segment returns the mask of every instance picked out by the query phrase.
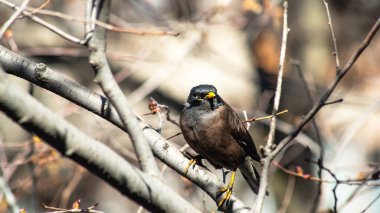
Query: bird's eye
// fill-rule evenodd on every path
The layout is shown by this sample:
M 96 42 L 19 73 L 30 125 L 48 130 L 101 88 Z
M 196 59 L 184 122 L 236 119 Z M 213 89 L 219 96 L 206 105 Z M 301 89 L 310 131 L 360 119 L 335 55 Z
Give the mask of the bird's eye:
M 198 93 L 194 93 L 193 96 L 197 98 L 198 96 L 199 98 L 199 94 Z

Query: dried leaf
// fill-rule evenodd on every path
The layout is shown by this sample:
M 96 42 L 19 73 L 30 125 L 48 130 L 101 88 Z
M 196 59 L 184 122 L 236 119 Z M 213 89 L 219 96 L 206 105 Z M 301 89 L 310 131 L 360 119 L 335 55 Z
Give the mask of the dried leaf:
M 4 38 L 8 39 L 9 38 L 13 37 L 13 33 L 12 30 L 8 29 L 4 34 Z
M 80 204 L 81 200 L 79 199 L 73 203 L 72 208 L 75 209 L 80 209 Z
M 26 209 L 23 208 L 19 210 L 19 213 L 27 213 Z
M 364 172 L 359 172 L 358 174 L 357 172 L 356 179 L 359 180 L 363 180 L 367 177 L 366 176 Z
M 309 174 L 304 174 L 302 177 L 305 179 L 310 179 L 312 176 Z
M 303 169 L 299 166 L 297 166 L 296 169 L 297 175 L 302 176 L 304 175 Z
M 149 110 L 153 113 L 151 114 L 155 114 L 160 111 L 160 107 L 159 107 L 157 102 L 152 99 L 150 99 L 150 101 L 148 105 Z
M 250 11 L 257 14 L 261 13 L 263 9 L 260 3 L 256 0 L 244 0 L 241 5 L 242 9 L 247 12 Z

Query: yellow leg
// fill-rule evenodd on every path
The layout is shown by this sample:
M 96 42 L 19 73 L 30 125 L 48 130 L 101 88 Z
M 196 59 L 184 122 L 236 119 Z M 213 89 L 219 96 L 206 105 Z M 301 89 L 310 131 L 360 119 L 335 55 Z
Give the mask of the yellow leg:
M 222 206 L 225 202 L 229 200 L 232 194 L 232 190 L 235 178 L 236 172 L 237 171 L 233 171 L 231 177 L 229 184 L 225 187 L 221 188 L 220 191 L 221 192 L 225 193 L 225 194 L 221 200 L 218 205 L 218 207 Z
M 188 171 L 191 166 L 197 163 L 197 160 L 195 159 L 191 159 L 188 164 L 186 168 L 185 169 L 184 173 L 187 174 Z

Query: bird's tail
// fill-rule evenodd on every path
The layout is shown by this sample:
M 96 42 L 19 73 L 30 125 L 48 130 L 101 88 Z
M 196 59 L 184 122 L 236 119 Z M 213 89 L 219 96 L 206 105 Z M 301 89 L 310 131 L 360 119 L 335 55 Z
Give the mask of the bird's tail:
M 244 178 L 247 182 L 250 187 L 255 194 L 257 194 L 259 190 L 260 179 L 260 175 L 259 173 L 253 164 L 253 160 L 249 157 L 245 157 L 245 162 L 239 166 L 239 168 Z

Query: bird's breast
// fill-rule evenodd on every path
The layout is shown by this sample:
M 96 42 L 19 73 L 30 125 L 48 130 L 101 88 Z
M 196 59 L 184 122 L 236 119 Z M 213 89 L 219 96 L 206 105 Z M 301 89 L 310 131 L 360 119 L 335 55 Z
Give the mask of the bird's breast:
M 219 109 L 209 110 L 194 110 L 190 109 L 183 111 L 180 120 L 181 128 L 184 136 L 190 147 L 207 159 L 212 164 L 217 168 L 224 167 L 228 169 L 235 170 L 237 166 L 241 163 L 242 159 L 245 155 L 243 149 L 238 144 L 232 136 L 227 121 L 222 118 Z

